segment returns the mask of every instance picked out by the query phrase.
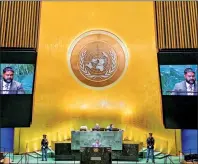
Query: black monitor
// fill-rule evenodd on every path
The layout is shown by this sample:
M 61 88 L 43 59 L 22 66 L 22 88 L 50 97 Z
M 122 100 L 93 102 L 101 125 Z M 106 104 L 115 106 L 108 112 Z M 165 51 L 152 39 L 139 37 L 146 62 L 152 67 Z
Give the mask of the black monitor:
M 159 74 L 160 80 L 161 92 L 162 104 L 163 120 L 165 128 L 174 129 L 197 129 L 198 127 L 198 86 L 197 79 L 198 81 L 198 49 L 170 49 L 168 50 L 160 50 L 157 55 L 158 57 Z
M 0 51 L 0 108 L 0 127 L 30 127 L 32 120 L 32 108 L 33 104 L 34 86 L 36 66 L 37 52 L 33 49 L 9 48 L 1 48 Z

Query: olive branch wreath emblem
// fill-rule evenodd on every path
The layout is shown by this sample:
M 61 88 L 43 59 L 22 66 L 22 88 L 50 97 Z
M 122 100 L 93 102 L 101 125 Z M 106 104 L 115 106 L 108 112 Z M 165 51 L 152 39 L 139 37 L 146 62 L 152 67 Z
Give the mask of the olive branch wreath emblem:
M 87 68 L 84 63 L 84 59 L 87 53 L 85 52 L 87 51 L 85 51 L 81 53 L 80 56 L 80 69 L 84 74 L 85 76 L 89 78 L 94 79 L 98 77 L 102 79 L 103 78 L 107 78 L 111 76 L 114 72 L 116 69 L 117 64 L 116 55 L 113 51 L 109 51 L 109 54 L 111 58 L 112 63 L 109 69 L 110 70 L 108 70 L 102 75 L 97 75 L 91 74 L 89 70 Z M 107 53 L 103 52 L 101 53 L 105 54 Z

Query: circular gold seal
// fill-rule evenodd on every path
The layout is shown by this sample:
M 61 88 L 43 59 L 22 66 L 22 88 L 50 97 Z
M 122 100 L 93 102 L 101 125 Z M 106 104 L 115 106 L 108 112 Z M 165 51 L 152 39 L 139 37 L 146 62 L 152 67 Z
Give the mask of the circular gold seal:
M 93 87 L 105 87 L 112 84 L 119 79 L 124 72 L 126 68 L 127 64 L 127 57 L 128 55 L 127 50 L 124 44 L 118 37 L 111 33 L 106 31 L 98 30 L 89 31 L 84 33 L 74 40 L 69 49 L 68 55 L 69 59 L 69 65 L 73 73 L 78 80 L 87 85 Z
M 98 148 L 94 148 L 93 150 L 95 153 L 99 152 L 99 149 Z

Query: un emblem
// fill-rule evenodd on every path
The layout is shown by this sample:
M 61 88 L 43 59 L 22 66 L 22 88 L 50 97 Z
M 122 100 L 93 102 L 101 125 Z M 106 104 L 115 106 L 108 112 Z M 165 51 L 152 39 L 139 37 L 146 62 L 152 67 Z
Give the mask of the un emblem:
M 98 30 L 93 31 L 89 31 L 84 33 L 74 40 L 69 49 L 68 54 L 68 58 L 70 69 L 77 79 L 83 83 L 89 86 L 94 87 L 105 87 L 112 84 L 118 80 L 123 74 L 125 70 L 127 65 L 127 61 L 128 53 L 126 48 L 122 41 L 118 37 L 111 33 L 106 31 Z
M 98 148 L 94 148 L 93 150 L 95 153 L 99 152 L 99 149 Z

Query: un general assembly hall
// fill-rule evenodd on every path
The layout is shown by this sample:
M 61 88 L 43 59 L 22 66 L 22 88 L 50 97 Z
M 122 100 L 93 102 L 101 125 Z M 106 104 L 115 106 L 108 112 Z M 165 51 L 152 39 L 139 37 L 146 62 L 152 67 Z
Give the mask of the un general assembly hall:
M 198 1 L 120 1 L 97 0 L 82 1 L 0 1 L 0 164 L 147 164 L 198 164 Z

